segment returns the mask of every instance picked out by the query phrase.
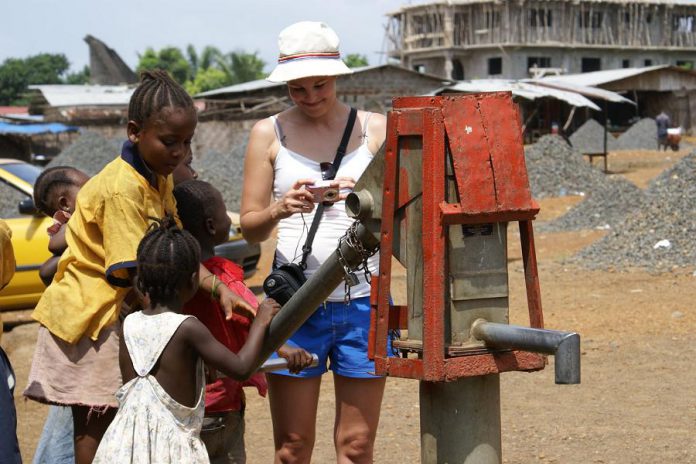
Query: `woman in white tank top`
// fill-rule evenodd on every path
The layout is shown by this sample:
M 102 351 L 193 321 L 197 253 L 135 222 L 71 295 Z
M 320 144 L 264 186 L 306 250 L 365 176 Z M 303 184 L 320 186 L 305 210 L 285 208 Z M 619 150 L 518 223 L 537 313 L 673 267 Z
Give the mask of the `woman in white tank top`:
M 274 229 L 278 227 L 277 263 L 299 260 L 308 229 L 312 222 L 316 204 L 306 187 L 323 178 L 319 164 L 333 161 L 351 109 L 336 98 L 336 76 L 351 72 L 340 59 L 337 35 L 323 23 L 301 22 L 284 29 L 279 36 L 280 54 L 279 63 L 268 79 L 277 82 L 286 82 L 293 107 L 273 117 L 259 121 L 252 129 L 246 154 L 241 212 L 241 230 L 248 241 L 258 242 L 269 238 Z M 340 285 L 329 298 L 288 341 L 320 356 L 320 365 L 293 377 L 287 373 L 269 375 L 269 391 L 276 449 L 276 462 L 310 462 L 315 436 L 316 415 L 321 376 L 329 367 L 334 373 L 337 419 L 333 433 L 338 462 L 371 462 L 385 379 L 372 375 L 375 366 L 367 359 L 367 334 L 369 330 L 369 286 L 364 280 L 351 290 L 351 305 L 344 304 L 344 287 Z M 307 263 L 306 275 L 310 276 L 336 248 L 338 241 L 352 222 L 345 213 L 344 199 L 385 140 L 386 118 L 382 115 L 360 111 L 335 180 L 342 193 L 339 202 L 325 209 Z

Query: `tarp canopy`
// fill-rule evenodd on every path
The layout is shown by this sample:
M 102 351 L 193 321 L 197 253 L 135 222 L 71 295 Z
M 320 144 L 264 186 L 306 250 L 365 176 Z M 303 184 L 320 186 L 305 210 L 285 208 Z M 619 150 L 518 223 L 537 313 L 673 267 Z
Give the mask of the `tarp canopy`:
M 36 134 L 73 132 L 80 130 L 78 127 L 65 125 L 60 123 L 48 123 L 26 124 L 14 124 L 0 121 L 0 134 L 36 135 Z
M 436 93 L 440 93 L 448 91 L 471 93 L 503 91 L 509 91 L 515 96 L 529 100 L 535 100 L 541 98 L 551 98 L 563 101 L 575 107 L 587 107 L 599 111 L 600 109 L 597 105 L 590 100 L 579 93 L 535 85 L 530 83 L 503 79 L 477 79 L 479 80 L 461 81 L 456 84 L 439 89 Z

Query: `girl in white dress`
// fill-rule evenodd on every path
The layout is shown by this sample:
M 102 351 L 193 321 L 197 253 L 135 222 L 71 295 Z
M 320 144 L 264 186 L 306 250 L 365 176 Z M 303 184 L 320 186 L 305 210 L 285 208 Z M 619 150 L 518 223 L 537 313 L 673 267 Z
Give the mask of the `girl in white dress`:
M 261 303 L 245 344 L 236 355 L 215 339 L 204 325 L 195 317 L 180 314 L 181 307 L 197 291 L 200 252 L 198 243 L 188 232 L 181 230 L 171 218 L 166 218 L 158 225 L 153 226 L 140 243 L 137 253 L 138 271 L 137 286 L 149 302 L 146 309 L 129 315 L 123 323 L 119 360 L 124 383 L 117 393 L 119 410 L 100 443 L 94 463 L 209 463 L 205 448 L 199 437 L 204 411 L 204 392 L 205 382 L 202 361 L 235 379 L 244 380 L 251 375 L 254 361 L 260 351 L 266 330 L 273 316 L 281 307 L 270 298 Z M 289 360 L 293 372 L 309 365 L 312 360 L 309 352 Z

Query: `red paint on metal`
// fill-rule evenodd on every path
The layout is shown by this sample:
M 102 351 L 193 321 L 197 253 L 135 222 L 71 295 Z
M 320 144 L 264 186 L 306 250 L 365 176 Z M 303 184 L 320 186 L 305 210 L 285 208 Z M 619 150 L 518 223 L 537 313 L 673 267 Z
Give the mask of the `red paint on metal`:
M 530 319 L 532 327 L 544 327 L 532 225 L 539 208 L 530 195 L 522 145 L 519 116 L 509 94 L 500 93 L 491 95 L 454 97 L 409 97 L 394 99 L 393 111 L 388 116 L 381 231 L 381 246 L 379 278 L 373 281 L 371 297 L 373 312 L 369 351 L 375 360 L 375 373 L 429 381 L 448 381 L 463 377 L 485 375 L 517 370 L 528 371 L 543 369 L 546 363 L 546 356 L 522 351 L 477 351 L 446 358 L 445 333 L 445 312 L 447 280 L 446 253 L 446 226 L 456 224 L 474 224 L 519 221 Z M 386 351 L 387 329 L 404 326 L 408 319 L 408 307 L 389 305 L 395 210 L 412 199 L 409 190 L 409 173 L 399 168 L 399 156 L 409 156 L 416 152 L 408 149 L 413 136 L 422 137 L 423 193 L 422 203 L 423 211 L 422 237 L 423 255 L 423 339 L 418 358 L 388 358 Z M 460 203 L 446 203 L 446 139 L 451 150 Z
M 442 220 L 446 225 L 461 224 L 478 224 L 496 222 L 507 222 L 533 220 L 538 213 L 538 209 L 524 210 L 512 210 L 501 212 L 487 212 L 471 213 L 463 210 L 460 204 L 455 204 L 441 203 L 440 207 L 442 215 Z
M 375 356 L 375 348 L 377 324 L 378 295 L 379 283 L 379 278 L 371 279 L 370 307 L 371 305 L 370 322 L 370 328 L 368 334 L 368 359 L 373 360 Z
M 396 194 L 398 145 L 399 134 L 397 130 L 400 113 L 393 111 L 388 114 L 386 143 L 382 210 L 383 218 L 390 218 L 390 220 L 381 220 L 380 250 L 384 250 L 380 255 L 378 284 L 376 288 L 376 302 L 377 306 L 375 322 L 376 325 L 373 348 L 375 360 L 387 357 L 387 341 L 389 326 L 389 301 L 390 295 L 392 247 Z M 375 292 L 374 285 L 371 292 Z
M 507 91 L 477 96 L 478 107 L 486 134 L 496 192 L 497 210 L 502 211 L 531 209 L 531 196 L 526 168 L 522 135 L 519 124 L 519 115 L 517 107 L 509 104 L 510 96 Z
M 487 134 L 487 129 L 483 124 L 479 109 L 479 101 L 474 95 L 454 99 L 450 97 L 444 99 L 442 109 L 450 150 L 452 154 L 455 178 L 459 188 L 461 208 L 465 211 L 471 213 L 493 212 L 498 210 L 496 198 L 496 186 L 492 171 Z
M 533 226 L 531 221 L 521 221 L 519 224 L 520 235 L 522 250 L 526 289 L 530 322 L 531 327 L 538 328 L 543 328 L 544 326 L 540 287 L 535 249 Z
M 445 326 L 446 256 L 447 247 L 445 237 L 445 231 L 440 217 L 439 204 L 445 200 L 446 175 L 445 168 L 445 136 L 442 113 L 436 109 L 427 108 L 422 110 L 423 156 L 422 244 L 423 248 L 423 348 L 424 380 L 436 381 L 444 377 L 445 337 Z
M 389 329 L 408 329 L 408 306 L 398 306 L 394 305 L 396 306 L 391 306 L 389 316 Z

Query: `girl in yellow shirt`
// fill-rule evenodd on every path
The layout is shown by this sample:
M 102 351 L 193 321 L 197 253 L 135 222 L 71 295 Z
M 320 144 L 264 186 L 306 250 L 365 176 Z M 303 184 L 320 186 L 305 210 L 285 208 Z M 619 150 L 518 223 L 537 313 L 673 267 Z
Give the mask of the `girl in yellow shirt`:
M 66 239 L 68 248 L 62 256 L 52 284 L 48 286 L 32 315 L 41 324 L 25 396 L 44 403 L 72 406 L 73 414 L 76 464 L 88 463 L 92 461 L 101 437 L 114 416 L 117 404 L 114 394 L 122 384 L 118 362 L 118 350 L 120 327 L 119 317 L 124 301 L 133 302 L 137 297 L 131 286 L 135 273 L 137 247 L 153 218 L 162 218 L 169 214 L 176 215 L 176 203 L 172 194 L 173 184 L 171 173 L 191 154 L 191 143 L 197 123 L 197 115 L 191 96 L 164 71 L 144 72 L 129 104 L 126 141 L 119 156 L 85 184 L 78 194 L 76 210 L 67 224 Z M 225 287 L 209 288 L 215 279 L 206 279 L 211 274 L 203 267 L 200 272 L 201 286 L 219 300 L 229 318 L 233 311 L 254 313 L 249 305 Z

